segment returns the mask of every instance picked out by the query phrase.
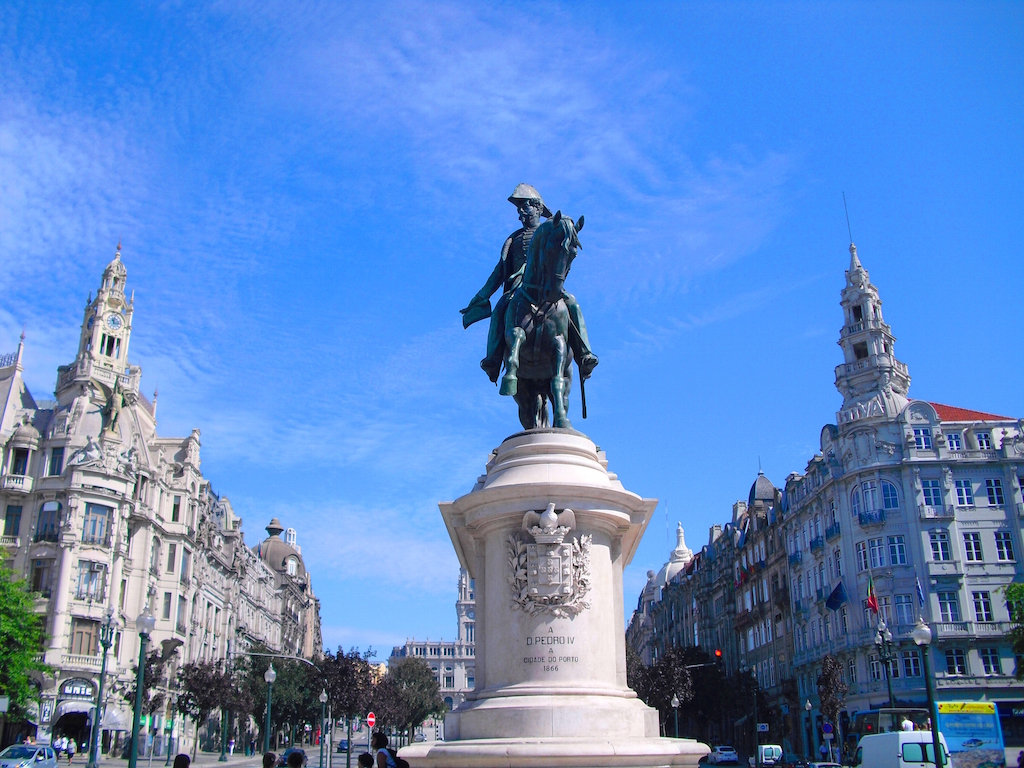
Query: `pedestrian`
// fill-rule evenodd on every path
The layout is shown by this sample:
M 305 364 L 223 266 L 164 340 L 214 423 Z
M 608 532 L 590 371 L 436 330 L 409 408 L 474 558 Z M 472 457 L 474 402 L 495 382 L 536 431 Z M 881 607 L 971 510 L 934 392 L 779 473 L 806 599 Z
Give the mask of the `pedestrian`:
M 305 761 L 305 756 L 301 750 L 295 750 L 289 754 L 287 762 L 287 768 L 303 768 Z
M 373 768 L 374 760 L 372 755 L 368 752 L 364 752 L 359 755 L 357 759 L 358 764 L 359 768 Z
M 173 768 L 189 768 L 190 764 L 190 758 L 187 754 L 181 753 L 176 755 L 173 762 Z
M 902 731 L 914 731 L 914 724 L 908 715 L 904 715 L 901 725 Z
M 229 755 L 233 755 L 233 751 L 235 747 L 235 743 L 236 743 L 234 738 L 230 738 L 228 745 L 229 751 Z
M 68 762 L 70 766 L 73 759 L 74 755 L 77 750 L 77 744 L 74 738 L 69 738 L 66 746 L 66 750 L 68 758 Z
M 388 737 L 379 731 L 373 735 L 371 743 L 376 757 L 377 768 L 397 768 L 397 764 L 394 759 L 391 753 L 388 749 Z
M 58 761 L 64 748 L 64 744 L 66 740 L 64 737 L 59 737 L 53 742 L 53 746 L 55 753 L 55 757 Z
M 276 754 L 272 752 L 267 752 L 269 753 L 264 754 L 262 760 L 263 768 L 275 768 L 277 762 L 277 758 Z
M 1024 750 L 1021 750 L 1018 755 L 1017 762 L 1017 768 L 1024 768 Z

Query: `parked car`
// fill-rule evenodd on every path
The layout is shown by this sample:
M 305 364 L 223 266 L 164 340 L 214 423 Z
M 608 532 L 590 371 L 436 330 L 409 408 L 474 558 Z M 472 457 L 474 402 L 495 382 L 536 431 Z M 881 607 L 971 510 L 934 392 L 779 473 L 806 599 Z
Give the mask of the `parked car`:
M 9 746 L 0 753 L 0 768 L 56 768 L 57 764 L 55 752 L 50 746 L 19 744 Z
M 342 753 L 346 752 L 348 749 L 348 739 L 340 739 L 337 745 L 337 752 Z
M 707 763 L 716 765 L 733 763 L 738 765 L 739 759 L 737 752 L 733 747 L 724 745 L 719 745 L 713 747 L 707 758 Z
M 289 756 L 293 753 L 300 753 L 302 756 L 302 765 L 306 766 L 308 762 L 307 757 L 303 749 L 295 747 L 290 747 L 287 749 L 278 756 L 277 766 L 280 768 L 287 765 Z

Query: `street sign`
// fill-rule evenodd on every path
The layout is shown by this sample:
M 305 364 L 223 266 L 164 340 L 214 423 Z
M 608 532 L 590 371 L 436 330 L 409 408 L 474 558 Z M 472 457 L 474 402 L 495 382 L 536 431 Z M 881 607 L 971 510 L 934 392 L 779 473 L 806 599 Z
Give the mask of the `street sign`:
M 366 718 L 366 722 L 368 727 L 372 729 L 374 727 L 376 720 L 374 712 L 369 712 Z
M 834 734 L 830 732 L 828 732 L 823 734 L 823 739 L 827 741 L 829 741 L 833 740 L 834 736 Z
M 833 728 L 832 724 L 826 722 L 821 725 L 823 734 L 833 734 Z
M 760 733 L 765 733 L 769 731 L 769 723 L 757 723 L 757 731 Z

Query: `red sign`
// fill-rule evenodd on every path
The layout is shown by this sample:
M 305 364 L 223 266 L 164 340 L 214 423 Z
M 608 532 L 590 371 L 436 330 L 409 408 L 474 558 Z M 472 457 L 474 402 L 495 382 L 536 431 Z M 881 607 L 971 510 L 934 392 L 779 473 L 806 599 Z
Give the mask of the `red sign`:
M 376 718 L 374 713 L 370 712 L 367 716 L 366 720 L 368 727 L 372 729 L 376 722 Z

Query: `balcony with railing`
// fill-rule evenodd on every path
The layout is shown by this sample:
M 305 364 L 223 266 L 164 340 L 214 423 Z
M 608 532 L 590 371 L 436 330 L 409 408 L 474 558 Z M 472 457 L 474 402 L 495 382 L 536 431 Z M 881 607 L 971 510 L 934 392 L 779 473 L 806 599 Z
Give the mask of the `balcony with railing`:
M 921 520 L 944 519 L 954 519 L 955 515 L 955 510 L 953 507 L 944 505 L 939 506 L 919 505 L 919 517 Z
M 63 654 L 62 661 L 64 666 L 72 669 L 85 670 L 99 672 L 101 667 L 102 660 L 100 655 L 91 655 Z
M 830 542 L 841 536 L 841 529 L 840 524 L 837 522 L 825 528 L 825 539 Z
M 16 548 L 20 547 L 20 536 L 0 536 L 0 547 L 11 547 Z
M 809 548 L 812 553 L 818 553 L 824 549 L 824 541 L 823 537 L 819 535 L 815 537 L 810 540 Z
M 795 565 L 800 563 L 802 559 L 802 555 L 801 551 L 797 550 L 789 555 L 788 561 L 790 565 Z
M 34 480 L 31 476 L 25 475 L 9 474 L 2 477 L 2 486 L 3 490 L 23 493 L 30 493 L 33 489 Z
M 861 527 L 868 527 L 884 525 L 886 519 L 885 510 L 876 510 L 858 513 L 858 522 Z

